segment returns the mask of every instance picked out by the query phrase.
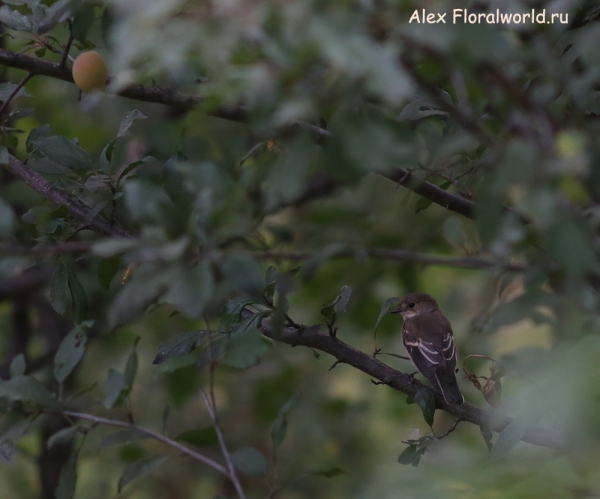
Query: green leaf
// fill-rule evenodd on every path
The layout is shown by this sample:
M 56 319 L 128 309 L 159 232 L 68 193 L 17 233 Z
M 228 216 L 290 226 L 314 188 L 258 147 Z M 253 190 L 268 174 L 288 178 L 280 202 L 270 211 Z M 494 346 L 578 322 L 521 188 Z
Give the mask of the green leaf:
M 238 298 L 228 301 L 222 308 L 219 315 L 220 321 L 218 332 L 229 332 L 238 321 L 239 323 L 242 310 L 247 306 L 253 303 L 253 300 L 245 297 L 238 297 Z
M 62 259 L 60 259 L 51 279 L 50 286 L 50 302 L 53 308 L 58 314 L 63 315 L 68 307 L 70 293 L 68 283 L 68 268 Z
M 345 312 L 346 307 L 350 297 L 352 291 L 350 287 L 346 286 L 343 286 L 340 291 L 340 293 L 331 303 L 324 305 L 321 309 L 320 313 L 332 324 L 336 322 L 339 314 Z
M 137 344 L 141 337 L 137 337 L 134 342 L 133 350 L 129 356 L 127 361 L 124 376 L 124 380 L 126 384 L 129 388 L 131 390 L 138 368 L 138 356 L 136 350 Z
M 265 287 L 264 292 L 266 296 L 272 299 L 273 298 L 277 283 L 278 273 L 274 266 L 270 266 L 267 270 L 265 276 Z
M 37 380 L 28 376 L 18 376 L 6 381 L 0 381 L 0 398 L 6 398 L 10 401 L 20 401 L 34 404 L 37 406 L 54 411 L 60 411 L 61 407 L 56 398 Z
M 52 136 L 50 137 L 40 136 L 31 142 L 36 150 L 40 154 L 52 165 L 74 171 L 86 172 L 91 169 L 92 165 L 91 159 L 87 152 L 75 143 L 62 136 Z
M 227 365 L 237 368 L 242 369 L 258 364 L 262 355 L 269 349 L 270 345 L 268 341 L 263 336 L 259 331 L 254 329 L 242 332 L 230 341 L 227 346 L 224 360 Z
M 117 184 L 132 171 L 139 166 L 143 164 L 153 162 L 157 159 L 151 156 L 147 156 L 139 160 L 138 160 L 130 164 L 122 170 L 117 179 Z
M 125 114 L 124 118 L 122 119 L 117 137 L 118 138 L 122 137 L 127 134 L 132 125 L 135 120 L 140 119 L 147 119 L 147 116 L 143 114 L 143 113 L 136 109 L 129 112 Z
M 31 130 L 26 140 L 26 148 L 28 153 L 31 153 L 35 148 L 35 142 L 38 138 L 43 137 L 47 137 L 50 132 L 50 124 L 43 124 Z
M 2 434 L 0 437 L 0 458 L 6 461 L 10 461 L 14 455 L 17 445 L 24 435 L 31 429 L 33 421 L 32 417 L 26 418 L 20 413 L 14 412 L 7 414 L 2 426 Z
M 433 425 L 435 411 L 436 405 L 435 398 L 431 390 L 421 385 L 414 397 L 414 399 L 417 404 L 421 409 L 425 420 L 430 427 Z
M 87 339 L 85 328 L 88 324 L 83 324 L 80 326 L 76 326 L 62 341 L 54 358 L 54 377 L 59 383 L 63 383 L 79 362 L 83 356 Z
M 94 22 L 95 18 L 94 6 L 90 4 L 82 4 L 75 12 L 73 18 L 71 29 L 71 33 L 76 40 L 83 42 L 86 40 L 87 34 Z
M 72 426 L 60 430 L 52 435 L 48 439 L 46 443 L 47 448 L 50 449 L 56 444 L 60 444 L 69 442 L 73 440 L 77 435 L 80 429 L 80 426 Z
M 495 444 L 492 448 L 489 454 L 489 461 L 496 462 L 503 458 L 512 450 L 528 431 L 536 425 L 542 415 L 537 408 L 533 407 L 521 416 L 515 418 L 501 431 Z
M 416 445 L 409 445 L 400 455 L 398 459 L 398 463 L 405 465 L 411 465 L 415 467 L 418 467 L 421 457 L 427 449 L 424 447 L 420 447 Z
M 382 320 L 388 313 L 389 309 L 393 306 L 396 307 L 399 302 L 400 298 L 396 297 L 392 297 L 387 299 L 383 305 L 382 304 L 381 310 L 375 325 L 374 331 L 374 335 L 376 335 L 379 325 Z
M 262 477 L 266 476 L 267 470 L 267 464 L 262 454 L 256 448 L 250 447 L 244 447 L 231 454 L 231 459 L 235 467 L 247 476 L 257 476 Z
M 231 332 L 231 338 L 233 339 L 242 333 L 251 330 L 258 330 L 261 325 L 262 319 L 266 317 L 270 314 L 270 311 L 262 311 L 249 316 L 237 323 L 234 327 Z
M 317 476 L 321 476 L 327 478 L 331 478 L 342 475 L 345 475 L 346 473 L 344 470 L 338 467 L 337 467 L 327 469 L 323 470 L 313 471 L 309 474 L 312 475 Z
M 0 198 L 0 238 L 7 238 L 11 236 L 13 232 L 15 225 L 15 216 L 13 210 L 9 204 L 5 202 Z
M 187 355 L 200 345 L 206 333 L 200 330 L 194 330 L 192 331 L 187 331 L 175 334 L 165 341 L 160 343 L 157 354 L 152 364 L 159 364 L 172 357 L 182 356 Z
M 110 284 L 117 273 L 120 267 L 120 263 L 121 259 L 119 256 L 113 256 L 101 260 L 98 266 L 97 275 L 99 284 L 106 290 L 109 291 L 110 289 Z
M 68 286 L 70 291 L 73 308 L 73 319 L 76 324 L 82 323 L 86 319 L 87 313 L 87 297 L 85 291 L 76 274 L 74 269 L 70 266 L 67 267 L 68 275 Z
M 197 446 L 205 446 L 216 445 L 218 442 L 218 438 L 215 430 L 213 426 L 192 430 L 187 431 L 178 435 L 175 439 L 179 441 L 185 442 Z
M 14 91 L 17 88 L 18 84 L 12 83 L 0 83 L 0 101 L 6 101 Z M 14 99 L 24 96 L 30 96 L 25 87 L 21 87 L 17 93 L 13 98 Z
M 74 495 L 77 478 L 76 466 L 77 464 L 78 454 L 74 452 L 69 458 L 65 465 L 62 467 L 59 478 L 59 483 L 56 490 L 56 499 L 72 499 Z
M 271 428 L 271 436 L 274 449 L 277 449 L 283 442 L 287 433 L 288 423 L 288 416 L 290 412 L 297 404 L 299 400 L 299 396 L 295 393 L 280 409 L 278 414 Z
M 100 158 L 100 165 L 102 170 L 106 175 L 110 175 L 113 170 L 113 164 L 114 150 L 116 143 L 117 139 L 113 139 L 110 143 L 105 146 L 101 153 Z
M 107 380 L 105 386 L 106 396 L 103 403 L 106 409 L 109 409 L 117 405 L 121 404 L 129 393 L 129 387 L 126 382 L 124 375 L 110 368 L 109 371 Z
M 237 289 L 252 297 L 259 298 L 262 296 L 264 287 L 263 282 L 263 271 L 261 267 L 251 256 L 245 255 L 236 255 L 228 257 L 222 266 L 222 271 L 226 279 Z
M 168 358 L 163 361 L 161 361 L 159 366 L 155 370 L 156 375 L 161 374 L 171 373 L 184 368 L 198 364 L 201 368 L 199 359 L 198 355 L 194 354 L 187 354 L 189 355 L 184 355 L 173 357 Z
M 13 378 L 24 375 L 26 370 L 26 364 L 25 357 L 23 353 L 21 353 L 13 358 L 11 362 L 9 371 L 10 373 L 10 377 Z
M 126 444 L 142 440 L 149 438 L 148 436 L 140 432 L 133 430 L 126 429 L 113 432 L 104 437 L 100 443 L 98 448 L 105 448 L 113 445 L 122 444 Z
M 207 302 L 212 298 L 214 291 L 214 281 L 212 272 L 209 261 L 205 261 L 196 267 L 188 268 L 183 268 L 174 278 L 171 283 L 168 291 L 164 297 L 165 302 L 171 304 L 190 318 L 200 319 L 204 312 Z
M 164 464 L 169 458 L 168 456 L 148 456 L 150 457 L 143 458 L 126 467 L 118 483 L 118 491 L 120 494 L 125 486 L 138 477 L 146 475 L 154 471 Z

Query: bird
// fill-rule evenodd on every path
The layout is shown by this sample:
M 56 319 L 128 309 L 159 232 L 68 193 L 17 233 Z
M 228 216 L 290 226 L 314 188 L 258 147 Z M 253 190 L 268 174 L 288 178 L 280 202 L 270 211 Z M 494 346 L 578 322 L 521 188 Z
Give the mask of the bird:
M 441 311 L 435 299 L 426 293 L 414 292 L 405 296 L 391 313 L 403 315 L 404 322 L 402 333 L 403 343 L 408 353 L 413 366 L 431 383 L 436 390 L 441 393 L 448 404 L 460 405 L 465 401 L 457 383 L 455 372 L 457 360 L 457 352 L 450 323 Z

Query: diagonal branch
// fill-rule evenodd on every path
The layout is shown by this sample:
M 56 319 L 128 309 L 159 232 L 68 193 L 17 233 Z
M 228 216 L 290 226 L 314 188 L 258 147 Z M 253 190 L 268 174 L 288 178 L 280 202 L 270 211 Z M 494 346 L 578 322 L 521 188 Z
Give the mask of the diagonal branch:
M 9 154 L 9 162 L 6 166 L 8 170 L 48 200 L 57 205 L 65 206 L 70 213 L 81 220 L 87 228 L 106 235 L 126 238 L 130 237 L 127 233 L 118 227 L 110 224 L 107 220 L 98 215 L 90 218 L 88 214 L 90 209 L 77 200 L 71 198 L 68 194 L 52 185 L 50 182 L 13 156 Z
M 182 453 L 191 457 L 196 460 L 201 462 L 228 477 L 230 475 L 223 466 L 212 459 L 180 443 L 161 434 L 140 426 L 127 422 L 97 416 L 90 414 L 72 411 L 66 409 L 63 414 L 70 417 L 87 420 L 94 423 L 134 430 L 156 440 L 176 449 Z
M 116 94 L 134 100 L 163 104 L 184 111 L 190 110 L 202 102 L 202 98 L 188 94 L 181 93 L 167 88 L 135 84 L 128 86 Z M 70 67 L 49 62 L 22 54 L 17 53 L 4 49 L 0 49 L 0 65 L 24 70 L 33 75 L 43 75 L 68 82 L 74 83 Z M 208 115 L 234 121 L 247 121 L 248 117 L 246 109 L 241 106 L 223 106 L 207 113 Z
M 330 354 L 337 359 L 337 363 L 347 364 L 365 373 L 398 391 L 414 397 L 418 389 L 425 385 L 405 374 L 390 367 L 375 358 L 348 345 L 332 335 L 291 327 L 286 327 L 279 333 L 274 330 L 271 318 L 267 317 L 261 321 L 261 330 L 264 335 L 274 340 L 296 346 L 304 346 Z M 466 402 L 460 406 L 447 404 L 442 396 L 432 391 L 436 400 L 436 407 L 462 420 L 478 425 L 482 423 L 487 412 L 481 408 Z M 562 440 L 556 432 L 548 428 L 534 427 L 523 436 L 522 440 L 535 445 L 553 448 L 561 448 L 563 444 Z M 491 430 L 501 432 L 511 422 L 511 418 L 491 421 Z M 251 312 L 244 310 L 241 316 L 249 316 Z

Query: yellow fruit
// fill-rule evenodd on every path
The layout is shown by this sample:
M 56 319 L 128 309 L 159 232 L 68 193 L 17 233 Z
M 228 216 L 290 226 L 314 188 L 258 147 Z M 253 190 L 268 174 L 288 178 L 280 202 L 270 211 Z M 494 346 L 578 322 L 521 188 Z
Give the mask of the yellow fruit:
M 86 92 L 90 92 L 98 90 L 104 90 L 108 76 L 108 69 L 103 57 L 98 53 L 94 51 L 89 51 L 80 54 L 76 59 L 73 64 L 72 72 L 73 78 L 77 86 L 82 90 Z

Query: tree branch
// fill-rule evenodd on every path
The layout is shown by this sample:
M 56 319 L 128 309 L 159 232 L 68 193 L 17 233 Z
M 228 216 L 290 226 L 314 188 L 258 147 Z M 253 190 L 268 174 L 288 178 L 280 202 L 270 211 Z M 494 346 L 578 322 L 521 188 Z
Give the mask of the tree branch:
M 426 386 L 408 375 L 392 368 L 381 362 L 372 356 L 360 351 L 331 335 L 303 330 L 293 327 L 285 327 L 281 333 L 276 333 L 273 328 L 271 319 L 267 317 L 261 321 L 261 330 L 264 335 L 274 340 L 296 346 L 304 346 L 330 354 L 340 362 L 351 366 L 386 384 L 392 388 L 413 397 L 419 388 Z M 461 420 L 480 425 L 486 413 L 484 409 L 466 402 L 461 405 L 452 405 L 445 402 L 442 396 L 431 390 L 435 397 L 437 408 L 446 412 Z M 531 444 L 558 449 L 562 447 L 562 440 L 556 432 L 548 428 L 534 427 L 523 436 L 522 440 Z M 507 417 L 491 422 L 491 430 L 500 432 L 513 420 Z M 244 310 L 241 315 L 247 317 L 252 312 Z
M 97 424 L 101 424 L 134 430 L 144 434 L 173 448 L 212 468 L 226 476 L 229 477 L 229 474 L 225 468 L 217 462 L 206 456 L 185 446 L 180 443 L 161 434 L 135 424 L 107 418 L 100 417 L 85 413 L 66 410 L 62 414 L 75 418 L 91 421 Z
M 50 182 L 13 156 L 9 154 L 9 164 L 4 166 L 16 176 L 48 200 L 57 205 L 65 206 L 71 214 L 78 218 L 90 229 L 109 236 L 130 238 L 130 236 L 124 231 L 118 227 L 110 224 L 107 220 L 98 215 L 91 218 L 88 215 L 90 209 L 78 201 L 73 199 L 63 191 L 53 186 Z
M 161 104 L 185 111 L 190 110 L 202 102 L 202 98 L 195 96 L 156 86 L 148 86 L 133 84 L 116 93 L 117 95 L 134 100 Z M 70 83 L 74 83 L 70 68 L 4 49 L 0 49 L 0 65 L 24 70 L 34 75 L 42 75 L 65 81 Z M 247 110 L 242 106 L 223 106 L 207 113 L 208 115 L 234 121 L 243 122 L 248 120 Z

